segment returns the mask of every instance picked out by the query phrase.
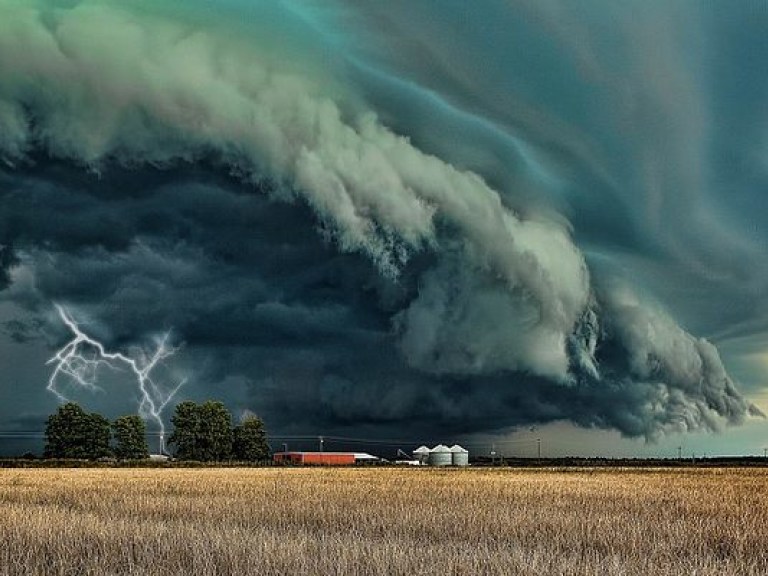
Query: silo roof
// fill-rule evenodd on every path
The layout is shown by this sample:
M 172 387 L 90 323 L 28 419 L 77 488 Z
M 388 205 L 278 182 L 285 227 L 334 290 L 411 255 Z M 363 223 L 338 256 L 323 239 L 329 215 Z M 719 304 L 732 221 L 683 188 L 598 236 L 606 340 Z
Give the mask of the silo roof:
M 468 450 L 464 449 L 464 448 L 457 444 L 450 448 L 451 453 L 468 453 Z
M 430 452 L 445 453 L 452 451 L 446 446 L 441 444 L 436 446 Z
M 414 454 L 425 454 L 430 452 L 430 449 L 426 446 L 423 445 L 413 451 Z

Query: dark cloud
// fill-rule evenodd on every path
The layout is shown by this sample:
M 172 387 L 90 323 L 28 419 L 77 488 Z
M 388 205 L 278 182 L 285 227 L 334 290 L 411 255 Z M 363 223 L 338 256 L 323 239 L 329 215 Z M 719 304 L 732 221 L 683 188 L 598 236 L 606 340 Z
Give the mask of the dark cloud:
M 703 139 L 708 123 L 705 98 L 688 63 L 701 33 L 696 22 L 684 25 L 686 12 L 657 5 L 639 20 L 617 7 L 600 13 L 593 30 L 561 3 L 492 3 L 486 13 L 455 2 L 451 11 L 400 2 L 383 15 L 374 7 L 348 8 L 343 15 L 369 31 L 371 18 L 384 18 L 368 44 L 351 34 L 318 34 L 344 23 L 341 12 L 253 8 L 247 24 L 236 24 L 237 4 L 203 19 L 195 2 L 148 10 L 110 2 L 82 1 L 52 12 L 44 1 L 29 8 L 14 0 L 1 0 L 6 20 L 0 29 L 0 148 L 0 296 L 35 317 L 32 322 L 5 319 L 5 332 L 20 343 L 41 334 L 51 348 L 69 338 L 51 304 L 65 304 L 89 332 L 115 349 L 125 349 L 169 328 L 185 346 L 176 369 L 191 376 L 185 395 L 224 397 L 233 408 L 256 410 L 278 430 L 372 433 L 461 434 L 560 420 L 652 438 L 670 430 L 714 430 L 743 421 L 752 409 L 727 372 L 716 348 L 676 323 L 730 296 L 761 292 L 765 278 L 748 264 L 759 251 L 716 216 Z M 702 315 L 701 328 L 738 323 L 746 309 L 722 307 Z M 418 40 L 413 11 L 435 15 Z M 598 27 L 606 19 L 617 25 L 607 37 Z M 116 410 L 125 400 L 116 394 L 104 400 Z M 469 30 L 458 38 L 451 32 L 459 21 Z M 666 58 L 651 62 L 655 49 Z
M 38 319 L 27 320 L 13 319 L 2 322 L 2 331 L 9 336 L 15 342 L 21 344 L 27 343 L 40 337 L 40 332 L 44 325 L 42 321 Z
M 0 289 L 7 287 L 10 282 L 10 271 L 11 267 L 19 263 L 18 259 L 12 247 L 8 245 L 2 245 L 0 248 Z
M 6 219 L 25 223 L 13 239 L 35 275 L 34 297 L 26 293 L 28 308 L 44 313 L 53 301 L 69 304 L 91 332 L 112 347 L 131 346 L 146 335 L 171 328 L 186 345 L 178 366 L 192 375 L 191 394 L 220 396 L 238 408 L 257 409 L 277 430 L 322 430 L 344 434 L 363 428 L 368 434 L 392 435 L 393 431 L 430 436 L 437 430 L 454 434 L 566 419 L 588 427 L 614 427 L 630 435 L 653 436 L 663 425 L 715 426 L 724 413 L 738 421 L 745 410 L 736 391 L 728 390 L 735 407 L 714 410 L 711 422 L 698 421 L 685 395 L 671 402 L 661 373 L 636 375 L 663 379 L 646 383 L 625 376 L 632 372 L 619 341 L 601 333 L 595 361 L 605 373 L 601 380 L 584 373 L 568 384 L 498 367 L 492 377 L 472 368 L 472 354 L 485 353 L 491 344 L 478 339 L 475 351 L 462 349 L 464 339 L 432 343 L 434 357 L 409 362 L 409 354 L 431 343 L 423 334 L 412 344 L 397 320 L 427 290 L 435 258 L 427 256 L 413 260 L 396 280 L 385 276 L 363 255 L 342 253 L 318 231 L 319 222 L 306 205 L 276 200 L 263 190 L 240 184 L 210 168 L 142 170 L 105 169 L 100 176 L 83 174 L 77 167 L 54 163 L 31 174 L 4 172 L 1 202 Z M 77 203 L 78 219 L 63 218 L 50 228 L 40 213 L 43 205 L 55 206 L 48 216 Z M 16 339 L 28 338 L 41 328 L 38 322 L 7 321 Z M 462 298 L 460 272 L 455 270 L 437 286 L 456 286 L 455 298 Z M 59 343 L 70 336 L 52 318 L 46 329 L 59 333 Z M 470 314 L 466 331 L 485 321 Z M 503 337 L 492 330 L 481 335 L 494 343 Z M 465 315 L 455 304 L 446 303 L 446 313 Z M 140 184 L 141 193 L 130 194 L 132 180 Z M 117 398 L 114 411 L 124 410 L 124 399 Z M 120 226 L 102 226 L 103 220 L 120 222 Z

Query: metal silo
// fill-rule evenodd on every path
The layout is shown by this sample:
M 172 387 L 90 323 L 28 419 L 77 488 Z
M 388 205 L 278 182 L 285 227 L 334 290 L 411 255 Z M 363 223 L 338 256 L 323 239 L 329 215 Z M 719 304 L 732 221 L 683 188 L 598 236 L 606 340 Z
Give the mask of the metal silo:
M 468 459 L 469 451 L 457 444 L 449 448 L 452 456 L 452 466 L 468 466 Z
M 450 466 L 452 463 L 452 454 L 449 448 L 444 445 L 438 445 L 431 450 L 429 454 L 429 465 L 434 466 Z
M 430 449 L 426 446 L 423 445 L 418 448 L 412 452 L 413 458 L 423 464 L 427 464 L 429 459 Z

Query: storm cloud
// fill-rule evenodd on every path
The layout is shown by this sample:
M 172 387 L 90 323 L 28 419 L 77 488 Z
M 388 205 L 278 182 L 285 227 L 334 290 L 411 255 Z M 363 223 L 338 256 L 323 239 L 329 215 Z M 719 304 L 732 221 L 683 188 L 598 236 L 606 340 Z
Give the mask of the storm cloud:
M 718 430 L 759 412 L 737 388 L 712 344 L 682 328 L 654 282 L 634 282 L 657 262 L 685 261 L 690 275 L 711 266 L 736 276 L 750 274 L 722 253 L 754 250 L 707 216 L 701 154 L 694 144 L 705 139 L 704 106 L 680 46 L 659 44 L 664 62 L 649 62 L 645 49 L 655 41 L 654 22 L 631 23 L 618 13 L 620 45 L 644 84 L 624 94 L 601 54 L 563 19 L 526 5 L 493 7 L 541 17 L 526 33 L 545 27 L 569 51 L 578 83 L 550 85 L 533 69 L 517 89 L 489 83 L 489 72 L 471 70 L 472 51 L 454 55 L 445 43 L 451 16 L 442 15 L 417 43 L 405 4 L 384 15 L 340 3 L 312 9 L 298 3 L 178 2 L 0 2 L 0 270 L 0 297 L 37 320 L 5 324 L 18 340 L 38 336 L 52 346 L 66 337 L 51 311 L 53 302 L 64 303 L 99 336 L 120 348 L 169 327 L 186 346 L 182 369 L 191 374 L 190 393 L 223 397 L 234 407 L 255 410 L 279 430 L 346 430 L 386 435 L 394 430 L 480 432 L 527 423 L 563 420 L 653 439 L 667 430 Z M 602 95 L 616 105 L 635 98 L 622 118 L 628 133 L 617 150 L 599 110 L 581 110 L 584 78 L 605 86 Z M 368 44 L 343 28 L 346 22 L 363 31 L 378 17 L 403 43 L 384 57 L 388 28 Z M 681 234 L 671 217 L 684 206 L 698 206 L 696 225 Z M 535 86 L 543 93 L 538 110 L 527 103 Z M 638 164 L 619 167 L 619 157 L 628 149 Z M 591 142 L 583 134 L 594 127 L 605 141 Z M 562 92 L 564 101 L 556 103 L 548 87 Z M 597 200 L 580 187 L 594 187 Z

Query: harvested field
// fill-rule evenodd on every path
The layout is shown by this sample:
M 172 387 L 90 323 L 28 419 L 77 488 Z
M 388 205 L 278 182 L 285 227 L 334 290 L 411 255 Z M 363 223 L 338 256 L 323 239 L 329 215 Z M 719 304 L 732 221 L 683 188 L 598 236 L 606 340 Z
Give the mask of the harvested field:
M 4 469 L 0 470 L 0 574 L 178 574 L 520 574 L 713 575 L 768 574 L 768 472 L 763 469 L 478 469 L 452 470 L 373 468 L 353 469 Z

